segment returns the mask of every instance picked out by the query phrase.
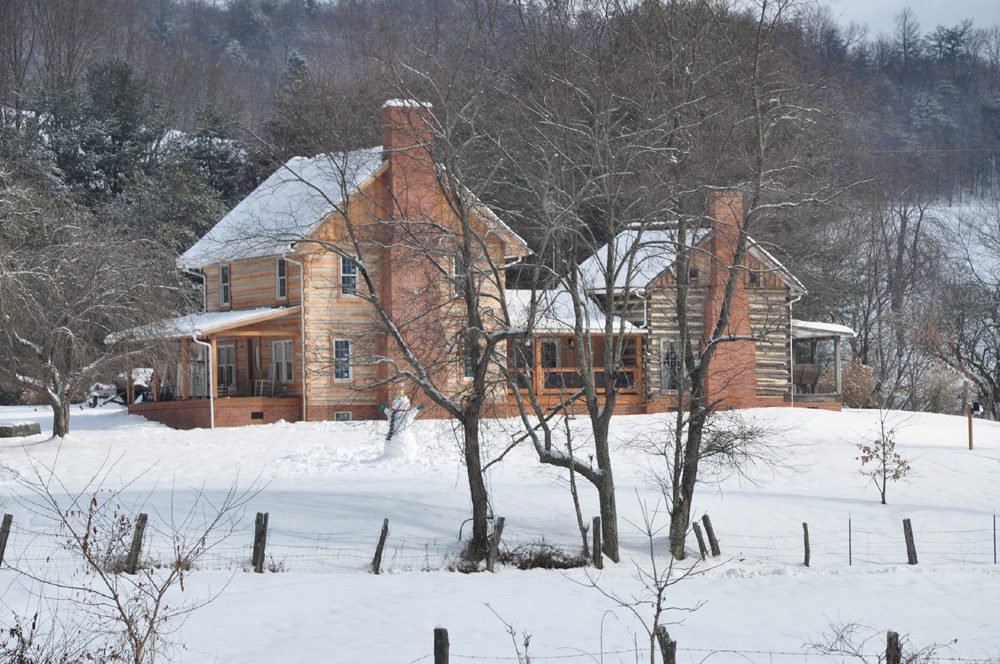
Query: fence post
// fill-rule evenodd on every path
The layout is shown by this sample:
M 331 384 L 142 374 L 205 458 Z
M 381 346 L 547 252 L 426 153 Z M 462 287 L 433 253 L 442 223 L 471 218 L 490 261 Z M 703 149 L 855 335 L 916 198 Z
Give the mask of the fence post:
M 899 636 L 897 632 L 891 631 L 887 631 L 887 639 L 885 663 L 888 664 L 901 664 L 901 650 L 899 642 Z
M 371 572 L 374 574 L 380 574 L 380 569 L 384 546 L 386 541 L 389 530 L 389 522 L 388 518 L 385 518 L 383 523 L 371 568 Z
M 0 565 L 1 567 L 4 559 L 5 551 L 11 527 L 13 517 L 9 513 L 4 515 L 2 523 L 0 526 Z
M 495 522 L 493 535 L 487 561 L 487 570 L 492 573 L 494 572 L 496 559 L 497 559 L 499 546 L 505 522 L 505 517 L 498 517 Z
M 449 651 L 450 647 L 447 628 L 438 627 L 434 629 L 434 664 L 449 664 Z
M 705 527 L 706 534 L 708 538 L 713 557 L 721 555 L 721 552 L 708 514 L 707 513 L 701 518 Z
M 603 569 L 603 561 L 601 537 L 601 520 L 599 516 L 593 518 L 592 533 L 593 564 L 595 568 L 599 570 Z
M 137 574 L 139 557 L 141 550 L 144 532 L 148 518 L 146 513 L 140 513 L 137 519 L 130 550 L 125 563 L 124 571 L 129 574 Z
M 904 519 L 903 522 L 904 535 L 906 543 L 907 555 L 907 562 L 911 565 L 915 565 L 918 563 L 917 558 L 910 519 Z
M 663 664 L 676 664 L 676 653 L 677 645 L 676 641 L 670 639 L 669 635 L 665 626 L 661 625 L 656 628 L 655 633 L 660 647 Z
M 811 554 L 808 527 L 807 522 L 803 522 L 802 525 L 803 529 L 804 545 L 804 566 L 809 567 L 810 565 L 810 552 Z
M 693 522 L 693 527 L 700 553 L 701 559 L 704 560 L 708 554 L 704 540 L 701 528 L 697 522 Z
M 263 573 L 264 567 L 267 534 L 269 517 L 269 513 L 264 513 L 258 512 L 256 515 L 253 549 L 252 556 L 252 564 L 255 573 Z

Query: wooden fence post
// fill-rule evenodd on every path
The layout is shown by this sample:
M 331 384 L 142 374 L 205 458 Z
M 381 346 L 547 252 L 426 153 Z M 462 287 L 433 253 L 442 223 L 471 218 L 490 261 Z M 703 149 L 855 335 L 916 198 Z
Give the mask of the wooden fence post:
M 656 628 L 655 633 L 657 639 L 660 647 L 663 664 L 676 664 L 676 653 L 677 645 L 676 641 L 670 639 L 669 635 L 665 626 L 661 625 Z
M 808 527 L 807 523 L 803 522 L 802 525 L 803 529 L 804 547 L 804 566 L 809 567 L 810 565 L 810 552 L 811 554 L 810 545 Z
M 5 514 L 3 518 L 2 525 L 0 525 L 0 565 L 1 567 L 4 559 L 5 551 L 12 523 L 13 518 L 11 514 Z
M 887 639 L 885 663 L 888 664 L 901 664 L 901 651 L 898 633 L 893 631 L 887 631 Z
M 389 522 L 388 518 L 385 518 L 383 523 L 371 568 L 371 572 L 374 574 L 380 574 L 380 569 L 384 546 L 389 532 Z
M 911 565 L 915 565 L 918 563 L 917 559 L 917 555 L 914 542 L 912 529 L 910 519 L 904 519 L 903 522 L 904 535 L 906 543 L 907 555 L 907 562 Z
M 148 518 L 146 513 L 140 513 L 137 519 L 130 550 L 125 563 L 124 571 L 129 574 L 136 574 L 138 569 L 138 565 L 144 533 Z
M 434 629 L 434 664 L 449 664 L 449 651 L 450 647 L 447 628 L 438 627 Z
M 708 552 L 705 543 L 701 528 L 697 522 L 693 522 L 693 528 L 699 549 L 701 558 L 703 560 L 708 556 Z
M 592 535 L 593 563 L 595 568 L 599 570 L 603 569 L 603 561 L 601 537 L 601 518 L 598 516 L 593 518 L 592 527 Z
M 259 512 L 256 514 L 255 525 L 254 542 L 252 556 L 252 563 L 255 573 L 263 573 L 264 571 L 267 532 L 268 528 L 269 513 L 263 513 Z
M 492 573 L 495 571 L 495 564 L 505 522 L 505 517 L 500 517 L 496 519 L 494 530 L 487 562 L 487 570 Z
M 713 557 L 721 555 L 721 552 L 708 514 L 706 513 L 702 518 L 702 519 L 712 552 Z

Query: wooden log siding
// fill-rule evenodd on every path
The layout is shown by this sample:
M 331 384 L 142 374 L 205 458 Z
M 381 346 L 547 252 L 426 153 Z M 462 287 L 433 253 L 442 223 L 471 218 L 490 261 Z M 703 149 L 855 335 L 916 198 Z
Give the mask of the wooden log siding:
M 230 263 L 230 304 L 220 310 L 236 310 L 283 305 L 292 305 L 299 304 L 301 299 L 300 267 L 292 262 L 287 262 L 287 299 L 281 300 L 277 299 L 276 284 L 276 258 L 265 258 Z M 220 311 L 219 265 L 205 267 L 205 276 L 207 311 Z
M 665 395 L 673 395 L 674 391 L 663 391 L 663 378 L 661 349 L 663 341 L 680 341 L 679 333 L 676 317 L 676 288 L 672 285 L 655 290 L 649 296 L 647 315 L 648 333 L 647 337 L 648 361 L 644 369 L 646 377 L 647 398 L 657 398 Z M 703 286 L 694 286 L 689 290 L 688 325 L 692 339 L 700 341 L 704 330 L 704 304 L 708 289 Z
M 787 289 L 754 288 L 749 290 L 750 314 L 751 329 L 757 334 L 761 334 L 763 339 L 755 343 L 755 352 L 757 387 L 757 396 L 771 396 L 780 397 L 789 394 L 790 386 L 789 342 L 790 326 L 787 298 L 788 294 Z M 761 277 L 773 277 L 773 275 L 761 275 Z

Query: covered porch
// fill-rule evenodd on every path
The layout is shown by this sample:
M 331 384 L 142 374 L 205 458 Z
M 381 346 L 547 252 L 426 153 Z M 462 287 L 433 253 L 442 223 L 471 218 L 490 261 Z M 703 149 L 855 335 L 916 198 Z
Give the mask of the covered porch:
M 792 366 L 792 402 L 805 404 L 810 403 L 841 402 L 843 389 L 842 378 L 842 340 L 856 337 L 856 333 L 849 327 L 836 324 L 791 319 L 792 350 L 791 354 Z M 829 354 L 832 346 L 832 358 Z
M 129 404 L 129 412 L 181 429 L 237 426 L 303 419 L 303 392 L 301 306 L 195 314 L 165 321 L 159 330 L 145 332 L 150 336 L 177 340 L 180 353 L 154 367 L 149 391 Z
M 533 331 L 510 342 L 507 351 L 508 368 L 519 391 L 533 391 L 543 406 L 553 406 L 563 402 L 583 388 L 584 381 L 580 369 L 580 351 L 575 333 L 576 316 L 571 295 L 564 290 L 530 292 L 511 290 L 507 295 L 512 322 Z M 620 366 L 615 379 L 619 403 L 643 404 L 642 339 L 645 331 L 614 316 L 611 322 L 615 331 L 614 342 L 622 341 Z M 603 360 L 606 345 L 605 330 L 607 319 L 588 297 L 580 299 L 586 322 L 584 328 L 589 347 L 584 350 L 593 363 L 593 380 L 599 392 L 603 393 L 606 382 Z

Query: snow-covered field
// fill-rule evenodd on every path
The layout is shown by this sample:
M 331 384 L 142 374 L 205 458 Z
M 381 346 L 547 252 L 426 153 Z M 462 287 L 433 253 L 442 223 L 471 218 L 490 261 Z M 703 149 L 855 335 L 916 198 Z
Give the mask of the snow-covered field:
M 610 596 L 632 603 L 649 595 L 637 576 L 650 568 L 649 541 L 640 534 L 644 506 L 659 528 L 667 524 L 653 475 L 663 467 L 643 451 L 671 425 L 668 416 L 619 417 L 615 423 L 617 491 L 625 559 L 618 565 L 607 562 L 603 572 L 499 569 L 496 574 L 462 574 L 445 570 L 459 552 L 458 530 L 469 514 L 465 477 L 449 422 L 416 421 L 421 451 L 416 460 L 380 459 L 385 422 L 279 424 L 237 429 L 174 431 L 110 407 L 73 411 L 72 434 L 61 443 L 48 438 L 52 421 L 47 409 L 0 408 L 0 421 L 40 420 L 44 435 L 0 441 L 0 501 L 15 520 L 6 562 L 71 579 L 76 567 L 52 550 L 51 539 L 34 535 L 53 526 L 17 499 L 34 468 L 52 468 L 68 491 L 80 491 L 97 475 L 109 490 L 129 484 L 122 500 L 143 507 L 160 526 L 201 493 L 215 501 L 236 482 L 243 488 L 260 483 L 236 534 L 204 558 L 172 601 L 190 601 L 222 591 L 214 601 L 194 612 L 172 637 L 181 647 L 173 654 L 180 663 L 348 662 L 385 663 L 431 662 L 433 628 L 449 628 L 452 662 L 517 662 L 517 654 L 505 622 L 515 627 L 519 644 L 528 633 L 532 662 L 648 662 L 643 621 L 653 618 L 649 607 L 622 608 Z M 696 495 L 696 512 L 710 514 L 723 554 L 695 567 L 696 574 L 667 589 L 669 627 L 681 662 L 845 662 L 808 650 L 836 625 L 859 623 L 871 628 L 870 654 L 883 649 L 886 628 L 908 634 L 913 644 L 952 643 L 942 655 L 952 661 L 1000 658 L 1000 566 L 995 564 L 994 514 L 1000 500 L 1000 424 L 975 421 L 975 451 L 968 451 L 966 419 L 892 412 L 898 449 L 914 465 L 915 476 L 889 487 L 887 507 L 859 473 L 856 443 L 869 439 L 879 424 L 877 413 L 772 409 L 747 412 L 774 427 L 779 465 L 752 467 L 749 479 L 729 475 L 705 483 Z M 489 473 L 494 513 L 506 517 L 505 544 L 510 547 L 543 540 L 571 551 L 580 545 L 565 475 L 538 465 L 527 446 L 516 449 Z M 5 565 L 0 574 L 3 620 L 35 613 L 38 586 Z M 256 511 L 269 512 L 269 559 L 275 573 L 248 573 L 254 515 Z M 382 575 L 367 574 L 383 518 L 391 522 Z M 489 422 L 489 447 L 495 454 L 512 438 L 516 422 Z M 920 564 L 907 566 L 902 527 L 904 517 L 912 520 Z M 596 492 L 581 483 L 583 515 L 588 520 L 597 514 Z M 810 524 L 812 567 L 802 565 L 802 522 Z M 665 531 L 653 538 L 657 564 L 664 564 Z M 583 442 L 587 423 L 580 417 L 572 423 Z M 155 527 L 146 554 L 156 555 Z

